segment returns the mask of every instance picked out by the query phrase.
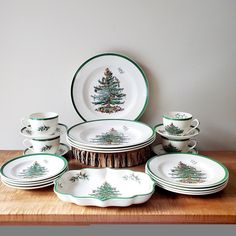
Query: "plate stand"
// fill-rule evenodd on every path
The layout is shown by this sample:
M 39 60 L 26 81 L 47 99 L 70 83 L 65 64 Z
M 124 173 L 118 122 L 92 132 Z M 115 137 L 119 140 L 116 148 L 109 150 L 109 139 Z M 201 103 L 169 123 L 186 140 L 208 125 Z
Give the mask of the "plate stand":
M 73 156 L 82 164 L 95 167 L 101 167 L 120 168 L 124 168 L 139 165 L 144 163 L 150 158 L 152 154 L 151 148 L 152 147 L 148 146 L 143 148 L 132 151 L 117 153 L 99 153 L 81 150 L 76 148 L 72 147 Z

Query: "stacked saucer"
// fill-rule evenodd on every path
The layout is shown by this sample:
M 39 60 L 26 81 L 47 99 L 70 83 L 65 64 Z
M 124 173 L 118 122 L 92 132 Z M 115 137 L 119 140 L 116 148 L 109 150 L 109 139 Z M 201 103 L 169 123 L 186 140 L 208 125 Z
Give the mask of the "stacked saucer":
M 68 170 L 68 164 L 67 160 L 63 157 L 51 154 L 32 154 L 30 155 L 26 155 L 17 157 L 5 162 L 1 168 L 1 180 L 3 184 L 9 187 L 20 189 L 24 189 L 26 190 L 43 188 L 52 185 L 55 179 L 59 178 L 62 174 Z
M 154 141 L 156 137 L 155 133 L 151 127 L 143 123 L 135 121 L 130 120 L 118 119 L 109 119 L 105 120 L 98 120 L 81 123 L 74 126 L 70 128 L 67 132 L 67 140 L 70 145 L 75 148 L 86 151 L 100 153 L 117 153 L 133 151 L 149 146 Z
M 194 154 L 198 153 L 196 149 L 197 142 L 192 138 L 198 135 L 200 131 L 198 127 L 199 123 L 197 119 L 192 120 L 192 115 L 188 113 L 184 112 L 169 112 L 163 116 L 163 124 L 159 124 L 155 126 L 155 130 L 161 137 L 161 144 L 153 147 L 153 151 L 157 154 L 171 153 L 182 152 L 192 153 Z M 197 123 L 194 125 L 192 124 Z
M 58 114 L 51 112 L 42 112 L 38 113 L 34 113 L 30 115 L 26 118 L 22 119 L 22 124 L 25 126 L 21 130 L 21 134 L 28 138 L 24 140 L 23 139 L 23 143 L 26 148 L 22 154 L 45 153 L 49 153 L 59 155 L 64 155 L 70 150 L 69 146 L 63 143 L 60 143 L 60 138 L 62 134 L 66 132 L 67 128 L 65 124 L 58 123 Z
M 203 195 L 212 194 L 218 192 L 222 190 L 227 186 L 229 175 L 227 168 L 221 163 L 202 155 L 183 153 L 174 153 L 172 154 L 168 154 L 152 157 L 146 164 L 145 168 L 145 172 L 155 181 L 157 186 L 172 192 L 183 194 L 192 195 Z

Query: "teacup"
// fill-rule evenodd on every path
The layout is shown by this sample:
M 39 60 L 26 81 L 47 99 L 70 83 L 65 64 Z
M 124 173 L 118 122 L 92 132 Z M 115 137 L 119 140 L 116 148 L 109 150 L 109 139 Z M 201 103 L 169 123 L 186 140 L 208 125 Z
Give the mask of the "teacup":
M 35 139 L 37 138 L 29 139 L 24 139 L 23 141 L 23 145 L 27 148 L 31 150 L 32 152 L 37 153 L 47 153 L 54 154 L 58 151 L 60 144 L 60 136 L 57 137 L 49 139 Z
M 188 152 L 196 147 L 198 141 L 189 139 L 178 140 L 168 139 L 164 137 L 162 137 L 162 143 L 163 149 L 167 152 Z
M 193 117 L 190 113 L 182 112 L 169 112 L 163 115 L 163 124 L 166 132 L 171 135 L 185 135 L 190 133 L 199 126 L 200 122 L 196 119 L 192 120 L 192 116 Z M 195 124 L 195 125 L 193 124 L 194 122 Z
M 37 113 L 34 113 L 25 118 L 22 119 L 21 122 L 23 126 L 28 127 L 30 126 L 30 128 L 33 134 L 36 135 L 47 135 L 55 133 L 58 126 L 58 114 L 53 112 L 41 112 Z

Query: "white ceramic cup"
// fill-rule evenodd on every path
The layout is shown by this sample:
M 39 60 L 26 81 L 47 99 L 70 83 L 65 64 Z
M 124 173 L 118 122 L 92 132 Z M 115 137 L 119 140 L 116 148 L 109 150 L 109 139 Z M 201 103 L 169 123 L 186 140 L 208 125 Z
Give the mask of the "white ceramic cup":
M 176 140 L 168 139 L 164 137 L 162 137 L 162 143 L 163 149 L 167 152 L 171 153 L 172 152 L 188 152 L 195 148 L 197 144 L 197 141 L 195 140 L 188 139 L 180 140 Z
M 27 148 L 31 150 L 35 153 L 47 153 L 54 154 L 58 151 L 60 144 L 60 136 L 57 137 L 49 139 L 35 139 L 37 138 L 29 139 L 24 139 L 23 141 L 23 145 Z
M 182 112 L 168 112 L 162 116 L 163 118 L 163 124 L 166 132 L 170 135 L 186 135 L 190 133 L 199 126 L 200 122 L 196 119 L 192 120 L 192 116 L 193 117 L 190 113 Z
M 53 112 L 41 112 L 37 113 L 34 113 L 22 119 L 21 122 L 23 126 L 28 127 L 30 126 L 30 128 L 35 135 L 47 135 L 55 133 L 58 126 L 58 114 Z

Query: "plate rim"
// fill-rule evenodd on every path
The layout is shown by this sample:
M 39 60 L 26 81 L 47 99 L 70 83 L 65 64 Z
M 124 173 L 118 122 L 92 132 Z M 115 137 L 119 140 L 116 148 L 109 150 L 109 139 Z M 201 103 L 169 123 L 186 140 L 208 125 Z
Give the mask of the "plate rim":
M 149 85 L 146 74 L 145 73 L 141 67 L 132 59 L 128 57 L 125 55 L 114 52 L 103 52 L 105 53 L 96 54 L 95 56 L 91 57 L 82 63 L 76 71 L 73 77 L 72 84 L 71 82 L 71 87 L 70 91 L 72 103 L 74 108 L 77 113 L 81 118 L 83 121 L 87 121 L 84 116 L 80 113 L 76 106 L 73 95 L 73 89 L 76 78 L 81 69 L 88 63 L 93 60 L 99 57 L 108 56 L 115 56 L 120 57 L 127 60 L 133 64 L 139 71 L 141 73 L 145 83 L 146 87 L 146 99 L 143 107 L 142 110 L 137 116 L 134 120 L 138 120 L 143 114 L 145 111 L 146 110 L 149 99 Z M 100 120 L 104 120 L 104 117 L 103 119 Z M 90 120 L 91 121 L 94 119 Z

